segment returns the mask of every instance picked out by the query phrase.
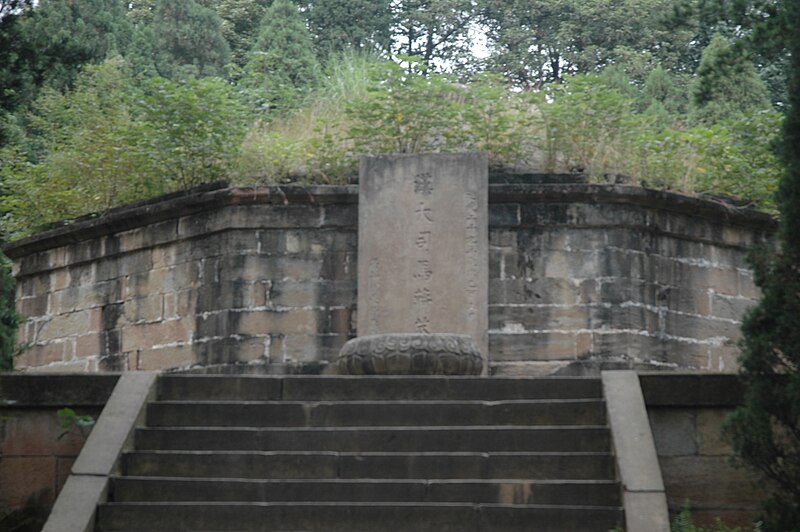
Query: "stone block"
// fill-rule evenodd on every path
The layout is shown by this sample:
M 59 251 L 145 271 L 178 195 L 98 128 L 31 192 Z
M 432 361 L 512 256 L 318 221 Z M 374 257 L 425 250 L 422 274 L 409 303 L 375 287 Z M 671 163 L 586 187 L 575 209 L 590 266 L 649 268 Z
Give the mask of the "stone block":
M 489 206 L 488 215 L 488 222 L 491 228 L 500 227 L 515 227 L 521 225 L 520 205 L 515 203 L 505 203 L 503 204 L 493 204 Z
M 271 282 L 268 286 L 267 298 L 270 304 L 280 307 L 300 307 L 313 306 L 317 307 L 328 306 L 342 306 L 351 307 L 356 305 L 356 282 L 350 280 L 294 281 L 284 281 L 279 280 Z
M 758 300 L 761 296 L 761 291 L 754 282 L 752 272 L 748 271 L 738 270 L 737 272 L 738 276 L 739 296 L 753 300 Z
M 178 238 L 178 222 L 176 218 L 150 224 L 145 227 L 141 227 L 118 233 L 116 236 L 118 239 L 118 252 L 124 253 L 145 248 L 150 248 L 168 243 Z
M 89 334 L 79 335 L 76 339 L 76 357 L 81 358 L 96 356 L 101 354 L 105 336 L 104 333 L 94 332 Z
M 342 347 L 351 337 L 347 335 L 339 335 L 335 334 L 319 335 L 294 334 L 285 336 L 282 340 L 280 348 L 281 357 L 272 361 L 297 362 L 306 362 L 325 361 L 332 362 L 336 360 Z
M 92 323 L 93 314 L 88 310 L 82 310 L 65 314 L 61 314 L 54 316 L 48 321 L 44 323 L 38 333 L 37 337 L 38 341 L 48 341 L 61 339 L 89 332 L 96 329 L 92 329 L 91 325 L 97 325 Z
M 676 312 L 668 311 L 665 315 L 665 332 L 669 335 L 675 337 L 702 340 L 706 340 L 712 338 L 724 338 L 737 340 L 740 336 L 739 324 L 728 320 L 716 319 L 709 317 L 689 315 Z
M 198 291 L 197 302 L 197 309 L 198 313 L 215 310 L 226 309 L 241 309 L 253 307 L 253 302 L 251 296 L 251 290 L 254 282 L 249 281 L 221 281 L 204 284 Z
M 594 281 L 585 281 L 588 283 L 596 283 L 597 287 L 597 296 L 586 302 L 592 302 L 616 304 L 627 303 L 639 303 L 651 306 L 660 306 L 663 288 L 659 285 L 652 282 L 639 279 L 633 279 L 626 277 L 612 277 Z
M 497 248 L 518 249 L 518 231 L 499 228 L 497 225 L 492 223 L 492 213 L 497 206 L 495 205 L 489 205 L 489 248 Z
M 151 259 L 153 268 L 157 269 L 168 268 L 176 264 L 177 246 L 173 243 L 170 244 L 153 247 L 151 251 Z
M 126 300 L 123 305 L 123 314 L 125 319 L 130 323 L 137 323 L 161 321 L 164 315 L 163 310 L 164 304 L 162 295 L 157 294 Z
M 194 343 L 194 351 L 197 364 L 204 365 L 214 365 L 231 364 L 269 359 L 269 348 L 270 340 L 268 336 L 261 337 L 250 337 L 246 338 L 238 337 L 216 338 Z
M 130 353 L 113 353 L 111 354 L 104 354 L 96 358 L 97 371 L 106 372 L 123 372 L 135 369 L 132 365 Z
M 715 508 L 752 508 L 758 505 L 763 492 L 758 486 L 761 484 L 756 476 L 744 469 L 738 469 L 731 466 L 728 457 L 716 456 L 673 457 L 661 456 L 659 458 L 670 508 L 680 508 L 688 501 L 690 506 L 708 509 Z
M 70 276 L 68 270 L 63 268 L 52 271 L 51 274 L 51 290 L 55 291 L 64 289 L 68 287 L 70 282 Z
M 322 261 L 314 257 L 247 255 L 224 256 L 220 261 L 219 277 L 221 281 L 241 281 L 258 282 L 271 279 L 278 279 L 302 281 L 316 280 L 321 279 Z
M 154 346 L 160 346 L 182 342 L 187 342 L 191 340 L 193 325 L 186 319 L 179 319 L 153 323 L 131 324 L 122 327 L 122 345 L 121 350 L 126 352 L 150 348 Z
M 531 360 L 536 361 L 571 360 L 577 358 L 577 335 L 572 333 L 505 333 L 497 331 L 491 331 L 489 338 L 489 351 L 492 355 L 492 360 L 498 362 Z
M 66 261 L 70 264 L 77 264 L 91 261 L 104 255 L 104 243 L 103 239 L 97 238 L 91 239 L 69 244 L 66 247 Z
M 259 205 L 238 205 L 219 210 L 186 216 L 179 220 L 178 233 L 185 238 L 191 238 L 211 233 L 235 229 L 249 229 L 282 228 L 288 229 L 303 228 L 317 228 L 323 225 L 323 207 L 318 205 L 291 204 L 278 206 L 267 204 Z
M 634 304 L 630 305 L 620 305 L 593 307 L 591 315 L 591 328 L 595 329 L 602 328 L 607 328 L 611 330 L 641 331 L 653 334 L 659 330 L 659 312 L 643 304 Z
M 58 374 L 71 373 L 81 373 L 91 371 L 93 371 L 93 361 L 90 357 L 86 359 L 80 359 L 43 366 L 32 366 L 26 369 L 29 371 L 40 373 L 54 373 Z M 15 367 L 19 368 L 24 367 L 22 364 L 15 364 Z
M 35 344 L 31 345 L 18 356 L 14 362 L 15 367 L 34 366 L 41 366 L 55 362 L 60 362 L 64 360 L 64 342 L 51 342 L 44 344 Z
M 547 226 L 558 226 L 575 224 L 577 217 L 575 212 L 570 209 L 570 204 L 566 203 L 525 203 L 520 205 L 519 222 L 520 226 L 539 228 Z
M 738 280 L 739 282 L 739 276 L 737 270 L 733 269 L 711 268 L 708 274 L 708 281 L 709 287 L 719 294 L 734 296 L 738 295 L 739 291 Z
M 129 294 L 142 297 L 154 294 L 168 293 L 195 286 L 200 282 L 200 271 L 197 264 L 191 263 L 183 263 L 165 268 L 153 270 L 129 276 L 128 284 Z
M 698 448 L 697 435 L 695 429 L 696 412 L 692 409 L 665 408 L 657 409 L 651 408 L 648 413 L 657 452 L 659 456 L 691 456 L 697 454 Z
M 741 322 L 747 310 L 753 307 L 756 302 L 750 299 L 739 296 L 727 296 L 719 294 L 712 294 L 711 298 L 712 316 L 725 319 L 734 320 Z
M 571 305 L 590 302 L 591 296 L 594 292 L 594 280 L 577 282 L 568 279 L 550 278 L 542 278 L 493 279 L 489 280 L 489 305 L 493 307 L 499 307 L 522 304 L 533 305 Z M 490 313 L 494 311 L 490 308 Z
M 660 338 L 659 341 L 663 354 L 663 361 L 677 366 L 683 368 L 690 369 L 711 370 L 711 361 L 709 351 L 711 347 L 709 344 L 680 339 L 681 338 Z
M 538 305 L 532 305 L 500 307 L 496 306 L 491 308 L 489 325 L 491 330 L 501 331 L 511 328 L 527 331 L 562 330 L 579 330 L 589 328 L 592 318 L 592 309 L 585 306 L 557 307 Z
M 288 335 L 295 334 L 313 334 L 319 332 L 327 332 L 328 320 L 327 312 L 323 310 L 303 309 L 290 309 L 278 311 L 265 310 L 237 312 L 232 315 L 230 334 L 257 335 L 263 335 L 281 333 Z
M 731 456 L 733 453 L 732 449 L 722 438 L 721 430 L 723 422 L 731 414 L 733 410 L 729 408 L 707 408 L 705 409 L 698 409 L 696 419 L 696 428 L 699 454 L 709 456 Z
M 569 363 L 564 361 L 546 362 L 535 361 L 523 362 L 497 362 L 490 358 L 489 365 L 489 375 L 494 376 L 506 376 L 510 377 L 523 376 L 543 376 L 554 375 Z
M 51 280 L 49 275 L 38 275 L 32 277 L 18 278 L 17 281 L 18 285 L 17 292 L 17 298 L 34 297 L 46 294 L 51 290 Z
M 741 353 L 737 345 L 731 341 L 730 344 L 724 344 L 720 346 L 713 346 L 709 348 L 709 369 L 713 371 L 720 372 L 735 373 L 738 369 L 738 359 Z
M 139 273 L 147 272 L 153 269 L 152 251 L 148 249 L 143 249 L 122 255 L 118 258 L 117 275 L 121 277 L 127 276 Z
M 601 261 L 600 253 L 595 251 L 554 251 L 541 257 L 541 259 L 536 261 L 538 264 L 541 260 L 541 269 L 538 269 L 544 277 L 562 278 L 571 279 L 582 279 L 602 277 L 606 274 L 604 266 Z
M 328 227 L 337 227 L 354 228 L 358 227 L 358 207 L 355 205 L 332 205 L 330 206 L 323 206 L 322 211 L 322 216 L 321 225 Z
M 144 348 L 138 351 L 136 366 L 138 370 L 148 370 L 146 371 L 188 367 L 196 362 L 195 354 L 191 345 L 182 345 L 180 346 L 174 346 L 151 348 Z
M 570 205 L 570 212 L 575 224 L 583 226 L 593 226 L 608 227 L 606 226 L 642 227 L 646 226 L 648 221 L 648 210 L 637 205 L 623 203 L 614 205 L 614 209 L 610 209 L 604 204 L 576 203 Z
M 683 313 L 707 316 L 711 314 L 711 295 L 708 289 L 698 288 L 692 288 L 686 285 L 678 285 L 665 287 L 662 292 L 664 298 L 663 302 L 670 310 Z
M 601 232 L 600 236 L 594 235 L 591 240 L 602 246 L 626 250 L 635 250 L 643 252 L 649 255 L 657 255 L 660 251 L 660 243 L 666 238 L 662 235 L 656 235 L 644 227 L 625 227 L 624 229 L 620 228 L 606 228 L 593 231 L 592 234 L 596 232 Z
M 49 298 L 48 294 L 43 294 L 38 296 L 21 298 L 17 302 L 17 309 L 22 315 L 30 317 L 36 317 L 46 315 L 48 311 L 48 302 Z

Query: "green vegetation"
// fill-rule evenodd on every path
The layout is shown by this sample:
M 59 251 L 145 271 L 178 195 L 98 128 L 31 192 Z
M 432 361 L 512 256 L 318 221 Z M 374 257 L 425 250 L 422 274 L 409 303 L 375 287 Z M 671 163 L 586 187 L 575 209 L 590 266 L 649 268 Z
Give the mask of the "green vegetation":
M 800 35 L 793 30 L 787 36 L 787 47 L 791 52 L 792 67 L 789 89 L 789 107 L 784 124 L 781 154 L 786 168 L 779 185 L 778 206 L 780 211 L 779 250 L 755 253 L 752 258 L 756 282 L 764 294 L 759 304 L 749 312 L 744 321 L 740 375 L 747 387 L 745 402 L 728 420 L 725 429 L 726 436 L 743 462 L 754 468 L 768 480 L 771 493 L 763 508 L 764 531 L 800 530 L 800 414 L 800 330 L 797 325 L 800 314 L 800 151 Z M 800 21 L 800 1 L 794 0 L 785 3 L 782 19 L 786 27 L 796 28 Z
M 165 0 L 75 0 L 70 3 L 16 0 L 2 3 L 0 25 L 2 101 L 0 128 L 1 229 L 7 238 L 18 238 L 59 221 L 220 178 L 243 184 L 284 183 L 346 183 L 353 175 L 362 153 L 481 150 L 488 152 L 492 168 L 584 172 L 593 180 L 631 183 L 686 192 L 730 195 L 771 211 L 781 165 L 771 151 L 782 117 L 766 86 L 779 78 L 761 75 L 767 67 L 782 64 L 753 44 L 760 24 L 740 11 L 711 10 L 708 1 L 645 0 L 570 2 L 554 0 L 410 2 L 333 2 Z M 483 60 L 471 55 L 469 34 L 486 33 L 488 56 Z

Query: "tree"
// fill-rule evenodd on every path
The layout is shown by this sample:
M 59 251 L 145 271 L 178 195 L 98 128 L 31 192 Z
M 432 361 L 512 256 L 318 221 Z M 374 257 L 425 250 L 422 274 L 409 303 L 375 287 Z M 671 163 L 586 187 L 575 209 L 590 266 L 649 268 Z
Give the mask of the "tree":
M 458 63 L 468 63 L 471 56 L 469 49 L 471 45 L 468 35 L 471 25 L 477 21 L 478 11 L 476 2 L 472 0 L 391 0 L 394 34 L 392 48 L 393 53 L 417 58 L 429 67 L 451 67 Z
M 742 113 L 746 114 L 771 108 L 766 89 L 754 66 L 744 54 L 742 48 L 732 47 L 725 38 L 717 33 L 704 51 L 693 82 L 690 87 L 690 111 L 694 120 L 698 122 L 712 123 L 721 121 L 734 115 Z
M 22 36 L 21 23 L 26 9 L 30 9 L 30 3 L 13 0 L 9 2 L 0 2 L 0 148 L 11 141 L 17 130 L 17 119 L 12 113 L 20 107 L 34 90 L 33 72 L 29 69 L 30 57 L 37 52 L 25 46 Z
M 155 40 L 155 51 L 154 64 L 160 76 L 175 80 L 184 80 L 192 77 L 223 76 L 230 59 L 230 49 L 222 33 L 222 21 L 214 11 L 199 4 L 193 0 L 159 0 L 155 7 L 149 27 Z
M 132 35 L 132 28 L 126 16 L 125 4 L 116 0 L 74 0 L 67 2 L 56 0 L 41 0 L 33 9 L 27 10 L 22 21 L 21 33 L 22 45 L 27 49 L 34 50 L 36 54 L 29 54 L 27 63 L 24 67 L 32 73 L 34 87 L 48 85 L 60 91 L 71 87 L 81 67 L 86 63 L 99 64 L 109 56 L 126 51 Z M 35 97 L 34 93 L 28 95 L 27 104 Z
M 259 29 L 258 36 L 245 69 L 244 84 L 265 91 L 267 100 L 280 109 L 287 109 L 293 107 L 305 90 L 309 89 L 317 80 L 319 65 L 313 52 L 312 38 L 298 9 L 290 0 L 275 0 L 263 17 Z
M 680 52 L 690 41 L 693 33 L 682 28 L 670 28 L 662 14 L 670 11 L 671 0 L 511 0 L 506 2 L 487 0 L 483 19 L 487 26 L 491 54 L 487 65 L 493 70 L 504 74 L 520 86 L 539 86 L 547 82 L 561 82 L 567 75 L 595 73 L 612 64 L 621 65 L 635 81 L 641 81 L 656 64 L 661 63 L 670 69 L 677 69 L 680 62 Z
M 215 11 L 222 21 L 222 32 L 230 48 L 233 62 L 240 67 L 246 65 L 248 54 L 254 43 L 259 24 L 271 2 L 267 0 L 197 0 L 200 4 Z
M 773 490 L 764 507 L 764 531 L 799 531 L 800 515 L 800 328 L 796 325 L 800 312 L 800 150 L 800 33 L 793 31 L 785 37 L 790 58 L 789 106 L 783 128 L 782 155 L 786 170 L 779 187 L 778 204 L 780 212 L 778 238 L 780 246 L 774 253 L 763 252 L 753 257 L 756 282 L 762 291 L 762 297 L 757 306 L 748 313 L 743 324 L 742 354 L 740 358 L 740 377 L 746 386 L 745 402 L 728 420 L 725 427 L 725 434 L 740 457 L 771 481 Z M 778 13 L 787 28 L 800 28 L 800 0 L 784 0 Z
M 315 0 L 310 3 L 306 12 L 317 49 L 323 55 L 350 49 L 371 51 L 384 54 L 389 52 L 392 35 L 391 27 L 392 19 L 388 0 Z

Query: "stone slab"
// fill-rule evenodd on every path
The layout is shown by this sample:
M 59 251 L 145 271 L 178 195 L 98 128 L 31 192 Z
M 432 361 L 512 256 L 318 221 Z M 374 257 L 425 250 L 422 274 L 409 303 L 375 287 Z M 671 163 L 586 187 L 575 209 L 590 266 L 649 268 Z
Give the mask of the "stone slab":
M 623 500 L 626 516 L 626 531 L 631 532 L 669 532 L 669 520 L 664 485 L 653 438 L 638 377 L 635 371 L 604 371 L 601 376 L 607 405 L 609 424 L 621 483 L 623 487 Z
M 122 375 L 73 467 L 73 475 L 99 475 L 108 476 L 113 472 L 119 457 L 127 443 L 138 421 L 144 413 L 147 401 L 154 397 L 156 372 L 129 372 Z
M 427 154 L 368 157 L 362 158 L 360 170 L 359 209 L 358 307 L 359 311 L 358 336 L 394 333 L 450 333 L 472 335 L 485 357 L 488 345 L 488 315 L 487 298 L 488 276 L 488 177 L 486 156 L 482 154 Z
M 95 519 L 97 506 L 105 500 L 108 486 L 108 478 L 104 476 L 82 475 L 72 475 L 68 479 L 53 508 L 44 527 L 42 532 L 93 532 L 95 528 Z

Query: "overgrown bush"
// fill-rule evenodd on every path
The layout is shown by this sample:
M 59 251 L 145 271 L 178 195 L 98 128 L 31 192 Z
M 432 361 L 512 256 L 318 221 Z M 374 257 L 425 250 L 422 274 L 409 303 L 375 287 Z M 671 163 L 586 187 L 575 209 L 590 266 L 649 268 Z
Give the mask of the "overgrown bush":
M 227 177 L 230 172 L 244 134 L 244 109 L 232 87 L 222 80 L 211 78 L 178 83 L 156 78 L 138 86 L 127 76 L 125 63 L 117 57 L 97 66 L 87 66 L 79 76 L 75 88 L 65 93 L 44 89 L 28 116 L 29 136 L 1 150 L 0 177 L 3 184 L 2 210 L 6 212 L 1 227 L 7 237 L 25 236 L 46 224 L 94 212 L 101 212 L 113 206 Z

